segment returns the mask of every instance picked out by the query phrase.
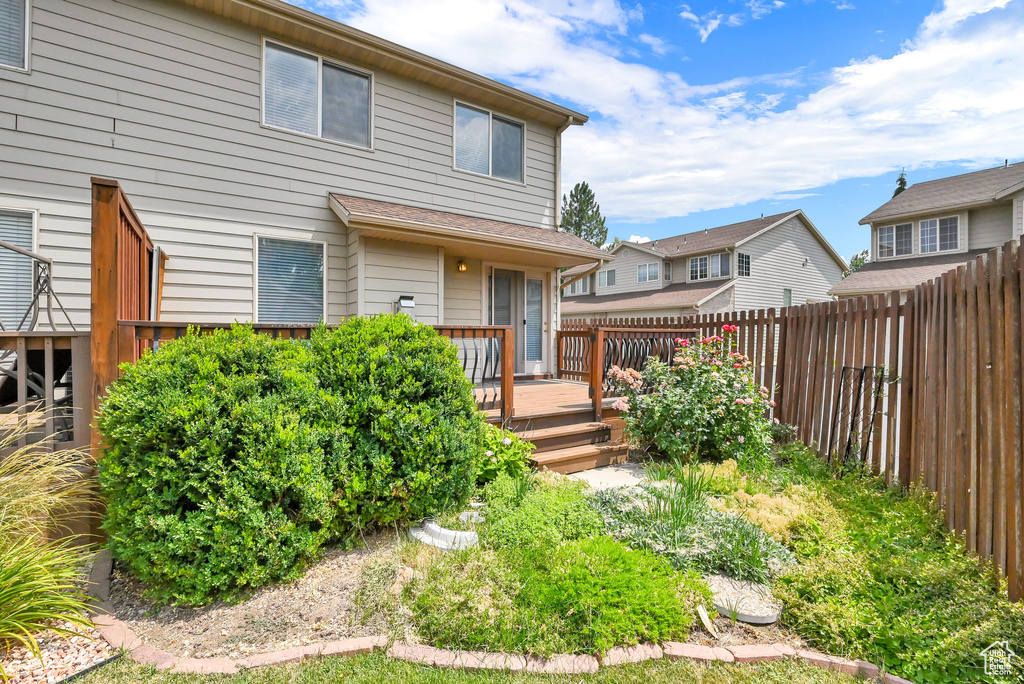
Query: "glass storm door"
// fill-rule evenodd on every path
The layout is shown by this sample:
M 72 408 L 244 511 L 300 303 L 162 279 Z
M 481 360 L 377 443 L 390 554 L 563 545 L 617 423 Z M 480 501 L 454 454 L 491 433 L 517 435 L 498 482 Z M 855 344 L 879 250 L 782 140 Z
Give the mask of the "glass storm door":
M 544 373 L 544 279 L 526 277 L 525 282 L 525 299 L 523 329 L 524 350 L 523 357 L 523 372 L 530 374 Z

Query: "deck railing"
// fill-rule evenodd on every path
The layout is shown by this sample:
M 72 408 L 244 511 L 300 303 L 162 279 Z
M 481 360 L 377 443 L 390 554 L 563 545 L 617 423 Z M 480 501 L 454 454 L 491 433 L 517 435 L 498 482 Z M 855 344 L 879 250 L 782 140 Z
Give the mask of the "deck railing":
M 614 389 L 609 380 L 609 372 L 613 366 L 623 369 L 643 370 L 652 356 L 668 363 L 677 344 L 676 340 L 697 337 L 697 329 L 677 328 L 649 329 L 598 327 L 588 329 L 559 330 L 557 334 L 557 365 L 559 378 L 588 382 L 594 413 L 594 421 L 603 420 L 603 399 L 613 395 Z
M 0 431 L 12 427 L 18 416 L 29 421 L 33 429 L 18 440 L 18 447 L 41 442 L 52 448 L 86 448 L 90 443 L 89 424 L 92 418 L 90 341 L 88 332 L 17 331 L 0 333 Z
M 469 326 L 439 325 L 433 327 L 443 336 L 451 339 L 458 352 L 463 371 L 474 384 L 478 405 L 481 410 L 498 410 L 503 424 L 511 418 L 513 409 L 514 337 L 513 329 L 508 326 Z M 161 342 L 183 337 L 191 327 L 203 333 L 230 328 L 231 324 L 153 322 L 149 321 L 118 321 L 118 363 L 135 362 L 145 349 L 157 349 Z M 296 339 L 309 339 L 312 325 L 251 324 L 254 330 L 277 338 Z

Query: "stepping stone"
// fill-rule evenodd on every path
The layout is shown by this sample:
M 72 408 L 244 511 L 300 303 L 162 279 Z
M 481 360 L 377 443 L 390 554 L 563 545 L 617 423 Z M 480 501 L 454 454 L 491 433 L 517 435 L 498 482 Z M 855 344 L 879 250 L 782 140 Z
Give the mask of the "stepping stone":
M 472 531 L 458 531 L 446 529 L 441 527 L 431 520 L 424 520 L 422 525 L 410 527 L 409 534 L 412 538 L 423 543 L 446 551 L 470 548 L 478 544 L 479 540 L 477 533 Z
M 776 599 L 767 585 L 751 581 L 738 580 L 720 575 L 710 575 L 705 578 L 713 592 L 713 605 L 720 615 L 750 624 L 760 625 L 771 624 L 777 621 L 781 614 L 782 606 Z
M 474 510 L 468 511 L 459 514 L 458 519 L 463 522 L 476 524 L 485 522 L 485 517 L 480 513 Z

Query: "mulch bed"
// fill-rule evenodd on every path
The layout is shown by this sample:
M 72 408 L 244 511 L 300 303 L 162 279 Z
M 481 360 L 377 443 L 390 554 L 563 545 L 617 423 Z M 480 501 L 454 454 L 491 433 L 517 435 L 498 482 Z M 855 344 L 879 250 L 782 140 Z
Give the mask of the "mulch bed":
M 111 578 L 110 599 L 114 615 L 123 622 L 146 644 L 185 658 L 243 658 L 251 654 L 280 650 L 313 643 L 376 635 L 375 629 L 361 624 L 354 605 L 354 595 L 359 583 L 361 571 L 373 553 L 395 544 L 397 540 L 396 532 L 390 529 L 366 538 L 366 546 L 346 550 L 338 549 L 329 551 L 300 578 L 290 583 L 262 588 L 243 601 L 235 604 L 219 602 L 200 608 L 166 606 L 157 608 L 143 596 L 141 584 L 122 569 L 116 568 Z

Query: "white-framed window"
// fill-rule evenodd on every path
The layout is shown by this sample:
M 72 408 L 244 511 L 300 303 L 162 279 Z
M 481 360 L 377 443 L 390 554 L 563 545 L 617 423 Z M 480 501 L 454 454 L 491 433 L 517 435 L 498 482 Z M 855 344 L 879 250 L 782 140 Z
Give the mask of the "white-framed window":
M 616 285 L 616 273 L 614 268 L 598 272 L 598 287 L 610 287 Z
M 256 321 L 262 323 L 297 324 L 314 324 L 326 319 L 326 270 L 325 265 L 326 243 L 322 242 L 256 235 L 255 284 L 255 307 Z
M 737 275 L 741 277 L 749 277 L 751 264 L 750 255 L 742 253 L 737 253 Z
M 0 320 L 8 330 L 18 329 L 32 303 L 33 297 L 33 260 L 24 255 L 0 246 Z M 0 240 L 27 251 L 35 251 L 36 221 L 36 212 L 30 210 L 12 209 L 0 207 Z
M 263 49 L 263 76 L 262 115 L 263 125 L 368 149 L 372 148 L 372 104 L 373 78 L 371 73 L 326 59 L 321 56 L 265 39 Z
M 521 122 L 498 115 L 491 111 L 455 101 L 453 165 L 455 169 L 520 183 L 524 182 L 525 152 L 525 125 Z
M 900 224 L 880 227 L 878 231 L 878 254 L 880 258 L 909 255 L 913 253 L 913 223 Z
M 920 247 L 921 253 L 926 253 L 946 251 L 955 251 L 959 249 L 959 216 L 954 216 L 942 218 L 919 221 Z
M 783 307 L 790 307 L 793 305 L 793 301 L 792 290 L 786 287 L 783 291 Z
M 731 272 L 731 265 L 730 254 L 726 252 L 690 258 L 690 281 L 701 280 L 711 278 L 718 278 L 729 277 Z
M 18 70 L 28 70 L 31 5 L 29 0 L 0 0 L 0 66 Z
M 663 269 L 664 273 L 663 277 L 665 281 L 672 281 L 672 262 L 666 261 Z
M 580 294 L 589 294 L 589 276 L 576 281 L 563 289 L 563 296 L 570 296 Z
M 637 265 L 637 282 L 640 283 L 651 281 L 658 281 L 660 277 L 659 262 L 655 262 L 651 263 Z

